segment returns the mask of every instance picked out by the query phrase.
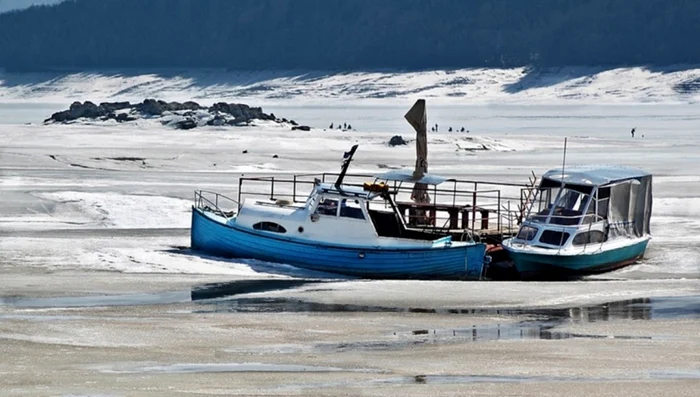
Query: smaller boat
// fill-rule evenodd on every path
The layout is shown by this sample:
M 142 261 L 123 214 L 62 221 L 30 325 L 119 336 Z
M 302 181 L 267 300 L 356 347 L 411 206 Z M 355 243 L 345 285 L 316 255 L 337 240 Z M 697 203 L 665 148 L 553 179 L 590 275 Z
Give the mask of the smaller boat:
M 503 246 L 523 279 L 554 279 L 574 277 L 613 270 L 633 263 L 643 256 L 650 238 L 650 221 L 652 205 L 652 175 L 639 169 L 614 166 L 584 166 L 552 170 L 544 174 L 528 205 L 528 211 L 516 236 L 503 241 Z
M 400 213 L 389 185 L 376 180 L 360 186 L 342 184 L 357 144 L 349 152 L 345 153 L 342 170 L 335 183 L 324 183 L 316 179 L 306 202 L 283 200 L 248 198 L 237 207 L 237 212 L 227 212 L 219 209 L 220 194 L 213 200 L 206 199 L 201 191 L 195 193 L 196 202 L 192 209 L 191 248 L 227 257 L 248 258 L 293 265 L 305 269 L 368 278 L 429 279 L 481 279 L 487 257 L 486 244 L 473 241 L 454 241 L 448 233 L 440 235 L 409 227 Z M 388 180 L 401 180 L 406 177 L 416 184 L 433 185 L 443 182 L 443 178 L 427 174 L 413 179 L 409 176 L 384 177 Z

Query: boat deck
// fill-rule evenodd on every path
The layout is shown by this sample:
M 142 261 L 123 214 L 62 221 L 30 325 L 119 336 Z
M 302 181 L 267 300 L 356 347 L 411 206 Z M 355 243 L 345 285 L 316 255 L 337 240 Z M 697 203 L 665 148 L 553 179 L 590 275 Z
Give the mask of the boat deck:
M 442 235 L 448 234 L 458 241 L 466 236 L 479 236 L 479 240 L 493 244 L 497 244 L 516 233 L 523 215 L 523 210 L 531 189 L 532 184 L 522 184 L 448 179 L 438 185 L 429 185 L 427 191 L 430 197 L 430 203 L 418 203 L 410 199 L 414 186 L 413 182 L 401 182 L 391 181 L 386 184 L 407 227 L 414 230 Z M 339 174 L 333 173 L 321 174 L 297 174 L 282 176 L 239 178 L 238 203 L 242 203 L 245 198 L 253 197 L 301 203 L 305 202 L 309 191 L 313 188 L 315 181 L 324 183 L 335 180 Z M 350 187 L 362 190 L 375 181 L 375 176 L 366 174 L 344 174 L 343 186 Z

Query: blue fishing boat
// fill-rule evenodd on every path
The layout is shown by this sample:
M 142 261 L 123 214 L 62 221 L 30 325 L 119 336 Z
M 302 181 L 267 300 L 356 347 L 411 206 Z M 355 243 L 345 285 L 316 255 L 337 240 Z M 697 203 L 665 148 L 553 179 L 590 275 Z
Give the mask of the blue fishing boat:
M 276 199 L 249 197 L 230 212 L 220 209 L 221 195 L 214 195 L 215 199 L 207 199 L 205 192 L 195 192 L 195 204 L 192 209 L 191 245 L 193 249 L 227 257 L 248 258 L 293 265 L 300 268 L 366 278 L 401 279 L 481 279 L 486 259 L 486 244 L 473 241 L 454 241 L 448 233 L 441 235 L 410 227 L 400 214 L 389 184 L 375 180 L 361 186 L 343 185 L 343 180 L 356 149 L 357 144 L 344 156 L 343 167 L 335 183 L 324 183 L 316 179 L 305 202 Z M 435 185 L 446 179 L 423 173 L 416 177 L 397 175 L 392 179 L 410 178 L 417 186 Z
M 516 236 L 503 242 L 503 246 L 523 279 L 546 279 L 568 277 L 605 272 L 631 264 L 642 258 L 650 239 L 650 221 L 652 205 L 652 175 L 639 169 L 614 166 L 582 166 L 563 169 L 555 169 L 544 174 L 529 203 L 529 210 Z

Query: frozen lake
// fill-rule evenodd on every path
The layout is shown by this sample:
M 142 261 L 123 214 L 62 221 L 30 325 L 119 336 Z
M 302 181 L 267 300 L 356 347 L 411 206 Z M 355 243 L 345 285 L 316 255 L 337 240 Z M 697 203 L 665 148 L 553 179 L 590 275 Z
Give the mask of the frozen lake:
M 188 292 L 205 284 L 249 280 L 305 280 L 320 276 L 284 265 L 188 255 L 190 210 L 193 189 L 210 189 L 235 197 L 238 176 L 284 172 L 338 172 L 342 152 L 355 143 L 360 144 L 352 172 L 381 172 L 382 166 L 409 167 L 414 163 L 415 146 L 387 147 L 392 134 L 413 140 L 412 129 L 402 117 L 414 101 L 401 99 L 389 102 L 307 104 L 295 106 L 269 101 L 262 109 L 313 127 L 308 133 L 270 125 L 176 131 L 147 120 L 125 125 L 41 125 L 42 120 L 68 104 L 0 104 L 0 280 L 0 338 L 9 353 L 0 362 L 0 396 L 30 394 L 45 387 L 54 395 L 128 395 L 154 389 L 153 395 L 284 393 L 342 394 L 362 391 L 368 395 L 425 393 L 415 387 L 428 382 L 434 395 L 464 395 L 484 393 L 488 384 L 497 395 L 507 392 L 502 384 L 518 383 L 518 395 L 540 395 L 568 389 L 570 395 L 596 394 L 593 384 L 608 382 L 610 395 L 667 393 L 686 396 L 697 390 L 700 343 L 697 302 L 700 291 L 700 119 L 697 106 L 657 104 L 625 105 L 432 105 L 428 99 L 428 124 L 439 123 L 439 133 L 428 132 L 430 172 L 467 179 L 524 182 L 532 170 L 538 175 L 561 164 L 564 137 L 568 139 L 567 164 L 610 163 L 644 168 L 654 174 L 653 238 L 643 262 L 618 271 L 570 283 L 366 281 L 326 278 L 320 286 L 290 283 L 278 288 L 238 292 L 241 298 L 196 302 Z M 594 321 L 575 321 L 578 312 L 630 306 L 653 306 L 640 322 L 632 309 Z M 450 309 L 489 309 L 466 318 L 452 315 Z M 330 123 L 350 123 L 354 131 L 326 130 Z M 413 343 L 424 331 L 434 333 L 436 342 Z M 540 315 L 557 322 L 523 326 Z M 463 339 L 475 327 L 488 338 Z M 476 143 L 490 150 L 469 152 L 462 147 Z M 53 375 L 51 369 L 63 364 L 68 377 Z M 454 355 L 479 359 L 478 369 Z M 346 305 L 350 311 L 332 310 L 323 305 Z M 674 389 L 664 389 L 664 378 L 675 380 Z M 20 374 L 28 367 L 38 375 L 30 378 Z M 132 393 L 119 384 L 122 379 L 135 388 Z M 71 367 L 60 359 L 70 353 Z M 516 310 L 507 315 L 489 310 Z M 603 339 L 569 336 L 591 334 Z

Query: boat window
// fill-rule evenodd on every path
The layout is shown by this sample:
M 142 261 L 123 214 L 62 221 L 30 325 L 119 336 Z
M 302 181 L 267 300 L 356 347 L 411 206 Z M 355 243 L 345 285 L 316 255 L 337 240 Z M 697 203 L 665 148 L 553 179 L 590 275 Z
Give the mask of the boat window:
M 334 199 L 324 199 L 322 197 L 316 209 L 315 213 L 320 215 L 337 216 L 338 206 L 338 200 Z
M 589 244 L 594 243 L 601 243 L 606 241 L 605 234 L 601 231 L 588 231 L 577 234 L 574 238 L 572 243 L 577 246 Z
M 552 187 L 545 187 L 537 190 L 531 209 L 531 212 L 528 217 L 529 221 L 545 223 L 555 199 L 556 199 L 560 189 Z
M 340 212 L 340 217 L 345 217 L 364 220 L 365 218 L 364 214 L 361 207 L 360 201 L 355 199 L 344 199 L 341 201 Z
M 538 229 L 533 227 L 527 226 L 522 226 L 519 231 L 516 237 L 518 239 L 529 241 L 533 240 L 537 233 Z
M 260 230 L 273 232 L 278 233 L 286 233 L 286 229 L 282 226 L 276 223 L 264 221 L 265 222 L 259 222 L 253 225 L 254 230 Z
M 608 213 L 610 194 L 610 187 L 600 188 L 597 194 L 598 198 L 597 203 L 597 212 L 598 216 L 602 219 L 607 219 Z
M 590 196 L 573 189 L 564 188 L 557 199 L 549 223 L 561 225 L 575 225 L 580 223 L 583 212 L 587 207 Z
M 597 222 L 602 219 L 597 217 L 596 207 L 597 203 L 597 200 L 590 200 L 590 202 L 586 211 L 586 215 L 583 218 L 582 224 L 589 224 Z
M 539 240 L 542 243 L 551 245 L 560 246 L 564 245 L 567 241 L 570 235 L 569 233 L 558 231 L 549 230 L 545 230 L 542 234 Z

